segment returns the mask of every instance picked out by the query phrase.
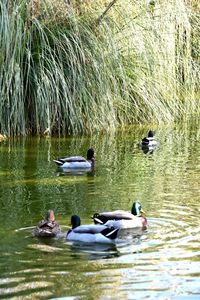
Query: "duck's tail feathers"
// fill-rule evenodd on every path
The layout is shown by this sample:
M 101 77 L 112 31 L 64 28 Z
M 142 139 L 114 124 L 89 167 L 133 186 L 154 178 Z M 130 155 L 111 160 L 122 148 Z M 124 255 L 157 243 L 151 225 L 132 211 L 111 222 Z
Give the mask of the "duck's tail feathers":
M 62 166 L 64 162 L 63 162 L 60 160 L 53 160 L 58 166 Z
M 96 214 L 92 214 L 94 215 L 90 217 L 93 219 L 93 220 L 95 224 L 100 224 L 101 225 L 105 223 L 105 221 L 104 223 L 102 219 L 101 221 L 101 218 L 98 213 L 94 213 Z
M 116 239 L 118 234 L 119 229 L 116 229 L 112 227 L 113 228 L 107 228 L 102 231 L 101 234 L 108 238 L 112 240 Z
M 97 224 L 103 225 L 104 224 L 103 221 L 102 221 L 98 218 L 97 217 L 93 217 L 94 223 Z

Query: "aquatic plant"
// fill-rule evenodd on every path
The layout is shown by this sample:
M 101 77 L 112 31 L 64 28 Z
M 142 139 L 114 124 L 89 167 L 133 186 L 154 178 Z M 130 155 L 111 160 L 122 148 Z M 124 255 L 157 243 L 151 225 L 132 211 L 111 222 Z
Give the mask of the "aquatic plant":
M 199 76 L 199 32 L 200 28 L 198 2 L 196 7 L 183 0 L 173 1 L 142 1 L 138 2 L 126 1 L 111 1 L 105 10 L 104 1 L 87 1 L 83 3 L 78 1 L 41 1 L 37 0 L 27 1 L 10 1 L 2 0 L 0 4 L 0 77 L 1 88 L 0 93 L 0 132 L 7 135 L 30 134 L 56 134 L 63 135 L 67 134 L 88 133 L 104 130 L 115 129 L 119 126 L 128 124 L 152 122 L 156 123 L 173 121 L 194 112 L 199 115 L 199 108 L 197 99 Z

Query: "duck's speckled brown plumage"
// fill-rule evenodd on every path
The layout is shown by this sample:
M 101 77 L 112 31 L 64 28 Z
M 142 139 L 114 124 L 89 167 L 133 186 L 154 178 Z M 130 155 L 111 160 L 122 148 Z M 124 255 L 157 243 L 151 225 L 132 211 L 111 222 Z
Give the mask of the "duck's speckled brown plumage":
M 33 235 L 39 237 L 54 237 L 60 233 L 61 232 L 59 224 L 55 221 L 54 211 L 50 210 L 47 213 L 46 217 L 44 220 L 40 221 L 36 227 L 33 232 Z

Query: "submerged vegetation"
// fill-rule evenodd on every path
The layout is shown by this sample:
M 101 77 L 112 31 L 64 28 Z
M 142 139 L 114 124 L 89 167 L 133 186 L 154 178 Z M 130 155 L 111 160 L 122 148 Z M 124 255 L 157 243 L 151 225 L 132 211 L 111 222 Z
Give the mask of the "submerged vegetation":
M 106 1 L 100 0 L 96 1 L 32 0 L 1 0 L 0 8 L 0 132 L 7 135 L 30 134 L 56 134 L 63 135 L 114 129 L 121 125 L 150 122 L 166 122 L 173 121 L 193 113 L 198 115 L 200 111 L 199 101 L 200 59 L 200 6 L 198 0 L 158 0 L 126 1 L 122 0 Z

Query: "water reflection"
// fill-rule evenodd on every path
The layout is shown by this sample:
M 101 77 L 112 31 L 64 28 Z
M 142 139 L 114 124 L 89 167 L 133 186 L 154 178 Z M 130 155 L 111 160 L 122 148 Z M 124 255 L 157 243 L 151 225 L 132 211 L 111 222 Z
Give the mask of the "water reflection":
M 146 145 L 142 145 L 140 146 L 142 151 L 143 151 L 144 154 L 153 154 L 153 153 L 156 149 L 157 146 L 150 146 Z
M 198 242 L 200 237 L 199 211 L 200 161 L 200 126 L 195 123 L 183 123 L 175 126 L 157 128 L 156 135 L 159 145 L 153 153 L 149 151 L 145 154 L 137 145 L 148 129 L 143 127 L 132 127 L 116 133 L 103 135 L 45 139 L 30 138 L 26 139 L 12 139 L 0 144 L 0 217 L 1 221 L 0 232 L 1 243 L 0 254 L 0 293 L 3 298 L 18 299 L 42 298 L 47 299 L 63 297 L 81 297 L 87 299 L 116 299 L 116 293 L 119 299 L 171 299 L 200 297 L 200 247 Z M 125 243 L 117 243 L 114 247 L 101 249 L 96 246 L 67 244 L 64 235 L 56 239 L 43 241 L 31 236 L 32 228 L 22 229 L 28 227 L 35 226 L 43 214 L 49 209 L 53 209 L 64 233 L 72 214 L 81 215 L 83 224 L 91 223 L 90 216 L 97 211 L 121 209 L 129 210 L 135 200 L 140 200 L 147 215 L 148 223 L 148 231 L 143 233 L 125 233 Z M 77 174 L 57 174 L 53 160 L 58 155 L 76 153 L 84 154 L 91 145 L 95 148 L 96 156 L 95 173 Z
M 147 233 L 148 232 L 138 228 L 139 229 L 120 229 L 119 234 L 115 244 L 104 244 L 92 243 L 94 244 L 89 243 L 66 241 L 66 245 L 69 246 L 72 253 L 72 255 L 83 252 L 83 253 L 87 254 L 87 259 L 94 260 L 94 259 L 107 258 L 118 257 L 119 255 L 123 255 L 129 253 L 140 252 L 139 247 L 141 244 L 141 239 L 142 235 L 147 234 Z
M 93 244 L 77 242 L 66 242 L 66 245 L 70 247 L 71 255 L 73 256 L 78 254 L 79 253 L 83 253 L 87 254 L 87 259 L 93 260 L 103 258 L 109 258 L 113 257 L 118 256 L 118 251 L 116 245 L 112 244 L 96 244 L 98 243 Z
M 58 176 L 86 176 L 91 177 L 95 176 L 95 169 L 91 170 L 91 168 L 89 169 L 75 169 L 57 170 L 59 171 L 55 174 Z

